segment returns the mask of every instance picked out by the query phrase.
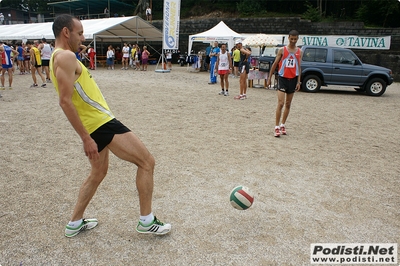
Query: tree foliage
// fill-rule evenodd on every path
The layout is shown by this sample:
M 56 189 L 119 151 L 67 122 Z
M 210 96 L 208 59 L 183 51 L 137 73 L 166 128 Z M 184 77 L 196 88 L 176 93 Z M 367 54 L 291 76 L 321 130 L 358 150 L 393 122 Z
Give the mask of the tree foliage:
M 299 16 L 315 21 L 327 19 L 334 20 L 358 20 L 362 21 L 369 26 L 394 27 L 400 27 L 400 2 L 396 0 L 308 0 L 307 2 L 299 0 L 181 0 L 181 19 L 193 16 L 206 15 L 216 11 L 234 13 L 236 17 L 243 16 L 267 16 L 270 14 L 279 14 L 293 16 Z M 46 4 L 50 2 L 57 2 L 62 0 L 4 0 L 0 3 L 2 7 L 9 7 L 34 12 L 51 12 L 52 10 Z M 163 6 L 164 0 L 118 0 L 136 6 L 141 2 L 151 2 L 153 11 L 153 19 L 162 19 Z
M 305 4 L 307 8 L 306 12 L 303 15 L 304 18 L 307 19 L 311 20 L 313 22 L 317 22 L 321 21 L 322 17 L 321 16 L 321 11 L 320 9 L 313 6 L 308 2 L 305 3 L 307 4 Z
M 253 16 L 273 14 L 278 13 L 292 15 L 296 15 L 316 21 L 327 19 L 332 20 L 361 20 L 367 25 L 373 26 L 390 27 L 400 27 L 400 21 L 398 18 L 400 15 L 400 2 L 397 0 L 312 0 L 305 1 L 295 0 L 181 0 L 181 18 L 194 15 L 190 10 L 196 9 L 196 14 L 202 11 L 206 14 L 216 10 L 232 12 L 236 12 L 238 16 Z M 163 0 L 153 0 L 153 2 L 163 2 Z M 163 12 L 161 8 L 158 12 Z
M 400 14 L 400 6 L 399 2 L 397 2 L 390 0 L 370 0 L 363 3 L 360 7 L 356 12 L 357 19 L 369 25 L 385 27 L 399 27 L 400 25 L 398 17 Z
M 33 12 L 45 12 L 49 10 L 49 8 L 46 4 L 53 1 L 47 0 L 3 0 L 1 4 L 3 8 L 4 7 L 9 7 L 21 10 Z
M 241 0 L 237 5 L 236 3 L 238 12 L 243 16 L 250 16 L 256 14 L 260 11 L 261 7 L 258 1 L 248 0 Z

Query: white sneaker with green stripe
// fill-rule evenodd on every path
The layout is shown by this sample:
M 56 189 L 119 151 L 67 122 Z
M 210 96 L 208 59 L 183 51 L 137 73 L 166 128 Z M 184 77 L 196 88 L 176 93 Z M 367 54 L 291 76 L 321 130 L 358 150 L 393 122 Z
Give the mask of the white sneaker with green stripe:
M 166 224 L 163 223 L 155 217 L 154 216 L 154 220 L 148 225 L 144 225 L 140 220 L 136 228 L 136 231 L 140 233 L 149 234 L 163 235 L 169 233 L 171 229 L 171 224 L 166 223 Z
M 83 219 L 81 224 L 80 225 L 76 227 L 72 227 L 68 225 L 66 227 L 65 232 L 65 236 L 67 237 L 71 237 L 75 236 L 81 232 L 82 231 L 91 229 L 97 226 L 98 224 L 98 220 L 94 218 L 90 219 Z

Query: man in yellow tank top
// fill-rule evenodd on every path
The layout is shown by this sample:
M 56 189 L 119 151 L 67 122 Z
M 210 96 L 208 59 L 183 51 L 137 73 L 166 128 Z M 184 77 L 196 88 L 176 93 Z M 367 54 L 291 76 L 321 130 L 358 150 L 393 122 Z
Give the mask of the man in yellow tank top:
M 82 141 L 85 154 L 88 158 L 91 165 L 91 172 L 81 186 L 77 201 L 70 221 L 65 228 L 65 236 L 72 237 L 84 230 L 93 229 L 98 223 L 97 219 L 83 219 L 84 211 L 107 173 L 109 160 L 109 150 L 118 157 L 137 165 L 136 183 L 139 194 L 140 216 L 136 230 L 140 233 L 148 233 L 161 235 L 169 233 L 171 229 L 171 225 L 160 221 L 152 214 L 153 173 L 155 162 L 153 157 L 138 137 L 120 122 L 115 119 L 100 90 L 86 67 L 76 59 L 75 53 L 84 40 L 82 23 L 75 17 L 68 15 L 60 15 L 55 20 L 53 26 L 53 32 L 55 36 L 55 48 L 50 61 L 50 68 L 52 81 L 59 95 L 59 103 L 64 113 Z M 123 226 L 129 224 L 124 222 Z
M 36 76 L 36 71 L 37 71 L 42 80 L 42 84 L 41 87 L 46 87 L 46 84 L 44 76 L 42 73 L 42 68 L 41 53 L 38 48 L 34 46 L 32 41 L 27 41 L 26 44 L 30 51 L 31 74 L 34 83 L 30 86 L 33 87 L 38 87 Z
M 238 71 L 240 60 L 240 49 L 237 48 L 236 45 L 235 45 L 233 53 L 234 69 L 234 77 L 238 77 L 239 76 Z

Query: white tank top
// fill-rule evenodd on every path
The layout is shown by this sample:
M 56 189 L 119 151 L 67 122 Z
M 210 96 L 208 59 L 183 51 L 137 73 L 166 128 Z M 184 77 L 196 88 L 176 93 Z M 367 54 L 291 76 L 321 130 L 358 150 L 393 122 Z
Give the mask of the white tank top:
M 46 44 L 43 45 L 43 48 L 41 52 L 41 57 L 43 61 L 43 59 L 46 60 L 50 60 L 52 52 L 50 45 L 46 43 Z
M 218 70 L 229 70 L 229 66 L 228 55 L 226 51 L 225 52 L 224 54 L 220 53 L 219 56 L 219 61 Z

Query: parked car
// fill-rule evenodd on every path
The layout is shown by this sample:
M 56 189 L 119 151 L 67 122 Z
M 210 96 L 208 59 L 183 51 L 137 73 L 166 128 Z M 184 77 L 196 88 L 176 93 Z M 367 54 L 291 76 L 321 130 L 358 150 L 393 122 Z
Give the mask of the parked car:
M 355 86 L 357 91 L 364 91 L 371 96 L 381 96 L 386 90 L 387 86 L 393 83 L 393 78 L 391 70 L 383 67 L 362 63 L 355 53 L 349 49 L 335 47 L 301 46 L 303 53 L 301 65 L 302 77 L 302 90 L 309 92 L 316 92 L 320 90 L 321 86 L 334 85 L 338 85 Z

